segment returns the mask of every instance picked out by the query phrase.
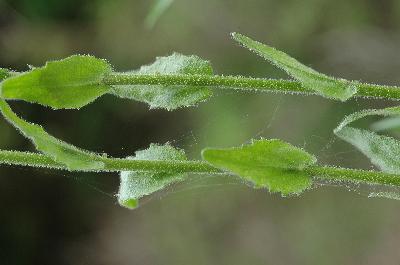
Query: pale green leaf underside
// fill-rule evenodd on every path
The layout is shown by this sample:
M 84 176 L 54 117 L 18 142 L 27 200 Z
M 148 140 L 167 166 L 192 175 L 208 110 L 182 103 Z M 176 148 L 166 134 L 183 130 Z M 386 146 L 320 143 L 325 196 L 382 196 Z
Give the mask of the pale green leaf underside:
M 374 109 L 370 110 L 365 110 L 348 115 L 339 125 L 334 131 L 337 136 L 353 145 L 369 158 L 373 164 L 383 171 L 390 173 L 400 174 L 400 141 L 388 136 L 380 135 L 374 132 L 349 126 L 349 124 L 364 117 L 373 115 L 392 116 L 392 115 L 399 116 L 400 114 L 400 107 L 395 107 L 393 108 L 389 108 L 377 110 Z
M 182 107 L 192 106 L 207 99 L 212 96 L 212 91 L 210 88 L 197 86 L 180 86 L 134 85 L 124 85 L 122 86 L 113 86 L 111 93 L 122 98 L 127 98 L 148 103 L 151 108 L 163 108 L 169 110 L 173 110 Z M 212 75 L 213 73 L 212 68 L 209 62 L 201 59 L 197 56 L 187 56 L 177 53 L 173 53 L 172 55 L 164 57 L 157 57 L 156 61 L 150 65 L 142 66 L 139 70 L 128 73 L 135 74 L 162 74 L 166 75 L 170 74 L 203 75 Z
M 185 175 L 180 173 L 163 172 L 161 171 L 156 173 L 133 171 L 123 171 L 120 175 L 120 186 L 118 196 L 118 200 L 121 205 L 130 209 L 138 207 L 138 200 L 142 197 L 150 194 L 162 189 L 167 186 L 173 183 L 184 179 Z M 129 159 L 140 160 L 158 160 L 181 161 L 187 160 L 186 156 L 183 150 L 177 149 L 168 144 L 162 145 L 151 144 L 148 149 L 136 152 L 134 157 L 129 157 Z
M 236 148 L 220 149 L 214 149 L 208 148 L 203 150 L 202 155 L 204 160 L 219 168 L 236 174 L 245 179 L 254 183 L 256 187 L 266 187 L 272 192 L 279 192 L 283 195 L 298 194 L 311 186 L 312 182 L 311 177 L 301 171 L 305 168 L 316 163 L 316 158 L 303 150 L 282 141 L 273 139 L 275 140 L 254 140 L 251 144 Z
M 96 158 L 97 155 L 83 150 L 62 141 L 50 135 L 40 126 L 26 121 L 18 117 L 11 109 L 5 100 L 0 99 L 0 111 L 7 120 L 15 127 L 20 130 L 22 134 L 33 142 L 38 150 L 53 157 L 55 161 L 65 164 L 70 170 L 79 169 L 79 170 L 100 169 L 104 167 L 103 163 Z
M 245 47 L 282 69 L 294 78 L 301 82 L 302 86 L 315 91 L 322 96 L 329 98 L 345 101 L 354 95 L 357 91 L 357 82 L 344 80 L 345 79 L 337 79 L 318 72 L 309 67 L 306 66 L 285 53 L 274 48 L 253 40 L 243 35 L 236 33 L 232 33 L 232 38 Z
M 47 62 L 46 65 L 7 79 L 1 85 L 1 97 L 5 99 L 14 99 L 23 100 L 34 103 L 37 103 L 57 109 L 68 108 L 79 108 L 88 104 L 100 96 L 109 91 L 110 87 L 101 83 L 104 76 L 112 71 L 111 66 L 104 60 L 89 56 L 75 55 L 62 60 Z

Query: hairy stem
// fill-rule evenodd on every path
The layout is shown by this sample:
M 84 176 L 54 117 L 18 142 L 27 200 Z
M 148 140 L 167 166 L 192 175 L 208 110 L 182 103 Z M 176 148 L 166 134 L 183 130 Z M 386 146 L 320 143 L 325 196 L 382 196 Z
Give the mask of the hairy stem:
M 148 75 L 125 73 L 112 73 L 103 78 L 103 83 L 110 85 L 162 85 L 166 86 L 171 85 L 209 86 L 214 87 L 219 87 L 225 89 L 251 90 L 304 94 L 316 94 L 315 91 L 303 87 L 300 82 L 296 81 L 280 79 L 250 78 L 252 77 L 232 76 L 206 75 Z M 400 87 L 379 85 L 372 84 L 358 83 L 358 90 L 355 96 L 360 97 L 385 98 L 386 99 L 400 100 Z
M 170 171 L 182 173 L 195 173 L 220 174 L 224 172 L 202 161 L 178 161 L 156 160 L 137 160 L 101 157 L 101 158 L 95 157 L 104 163 L 104 168 L 100 170 L 101 171 L 112 171 L 116 172 L 121 171 Z M 64 164 L 54 161 L 52 157 L 47 155 L 36 153 L 13 151 L 0 151 L 0 164 L 17 165 L 35 167 L 43 167 L 55 169 L 69 170 Z M 75 170 L 78 171 L 99 171 L 99 169 L 89 170 Z
M 148 160 L 136 160 L 113 158 L 103 158 L 102 160 L 106 167 L 100 171 L 112 171 L 116 172 L 123 171 L 149 171 L 164 172 L 170 170 L 174 172 L 185 173 L 212 174 L 229 174 L 219 169 L 218 169 L 203 161 L 168 161 L 162 160 L 158 161 Z M 358 183 L 390 185 L 400 187 L 400 176 L 393 174 L 378 171 L 374 171 L 340 168 L 329 166 L 311 166 L 303 170 L 308 174 L 316 178 L 337 181 L 344 181 Z M 68 170 L 63 164 L 55 161 L 49 156 L 41 154 L 15 151 L 0 151 L 0 164 L 17 165 L 35 167 L 43 167 L 55 169 Z
M 311 175 L 315 176 L 316 178 L 329 180 L 340 181 L 347 181 L 355 183 L 378 184 L 395 186 L 400 187 L 400 177 L 399 175 L 387 173 L 379 171 L 373 171 L 353 169 L 332 167 L 328 166 L 313 166 L 305 169 L 305 171 Z

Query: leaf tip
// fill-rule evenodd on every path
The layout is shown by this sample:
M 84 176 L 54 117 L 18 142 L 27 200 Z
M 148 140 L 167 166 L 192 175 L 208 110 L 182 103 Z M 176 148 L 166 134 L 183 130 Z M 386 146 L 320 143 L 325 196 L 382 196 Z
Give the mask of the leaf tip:
M 209 147 L 202 149 L 201 151 L 201 155 L 202 159 L 208 162 L 208 161 L 210 154 L 212 154 L 213 149 L 211 148 L 207 148 Z
M 132 210 L 138 208 L 139 204 L 139 203 L 138 199 L 133 199 L 131 198 L 127 199 L 123 199 L 119 198 L 118 201 L 120 205 L 124 207 Z
M 235 38 L 238 33 L 236 32 L 231 32 L 230 35 L 232 38 Z
M 231 32 L 230 35 L 232 39 L 241 44 L 244 45 L 244 40 L 246 39 L 250 39 L 244 35 L 237 32 Z

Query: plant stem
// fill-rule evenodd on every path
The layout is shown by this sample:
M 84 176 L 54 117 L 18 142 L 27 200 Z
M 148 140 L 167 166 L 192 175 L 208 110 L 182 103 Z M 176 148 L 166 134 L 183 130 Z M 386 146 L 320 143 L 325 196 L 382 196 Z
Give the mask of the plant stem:
M 66 167 L 61 163 L 56 162 L 49 156 L 36 153 L 25 152 L 15 151 L 6 151 L 2 150 L 0 153 L 0 164 L 17 165 L 35 167 L 42 167 L 56 169 L 66 169 Z
M 102 158 L 105 166 L 101 171 L 109 171 L 113 172 L 126 171 L 149 171 L 151 172 L 170 171 L 182 173 L 214 174 L 230 174 L 202 161 L 169 161 L 161 160 L 157 161 L 149 160 L 137 160 L 113 158 Z M 399 175 L 376 171 L 360 170 L 356 169 L 340 168 L 329 166 L 311 166 L 303 170 L 308 174 L 316 178 L 337 181 L 344 181 L 358 183 L 389 185 L 400 187 L 400 177 Z M 43 167 L 62 170 L 68 170 L 64 165 L 55 161 L 49 156 L 41 154 L 15 151 L 0 151 L 0 164 L 18 165 L 34 167 Z
M 347 181 L 357 183 L 375 184 L 390 185 L 400 187 L 400 177 L 399 175 L 387 173 L 379 171 L 372 171 L 355 169 L 341 168 L 334 167 L 328 166 L 312 166 L 305 169 L 305 172 L 317 178 L 336 181 Z
M 108 171 L 112 172 L 125 171 L 170 171 L 182 173 L 195 173 L 218 174 L 225 173 L 203 161 L 178 161 L 156 160 L 138 160 L 114 158 L 109 158 L 105 157 L 99 158 L 95 158 L 104 163 L 104 168 L 100 170 L 101 171 Z M 0 151 L 0 164 L 17 165 L 35 167 L 42 167 L 55 169 L 68 170 L 68 169 L 64 164 L 54 161 L 52 157 L 47 155 L 36 153 L 13 151 Z M 99 171 L 98 169 L 93 170 L 87 169 L 89 170 L 75 170 L 78 171 Z
M 288 93 L 304 94 L 308 95 L 317 93 L 311 89 L 305 88 L 297 81 L 279 79 L 274 79 L 256 78 L 237 76 L 203 75 L 164 75 L 160 74 L 154 75 L 148 75 L 125 73 L 112 73 L 103 78 L 103 83 L 110 85 L 165 85 L 163 86 L 176 85 L 204 86 L 219 87 L 225 89 L 254 90 L 259 91 L 266 91 Z M 400 100 L 400 87 L 370 84 L 362 83 L 358 83 L 358 90 L 355 96 L 360 97 L 385 98 L 386 99 Z

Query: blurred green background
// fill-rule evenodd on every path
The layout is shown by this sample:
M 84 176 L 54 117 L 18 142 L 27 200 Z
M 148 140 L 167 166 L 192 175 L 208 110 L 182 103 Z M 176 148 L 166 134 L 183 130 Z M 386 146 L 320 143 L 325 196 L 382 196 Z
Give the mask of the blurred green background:
M 332 185 L 325 185 L 294 198 L 285 198 L 260 190 L 254 190 L 231 178 L 218 179 L 207 176 L 194 176 L 189 180 L 143 200 L 139 209 L 130 211 L 118 206 L 115 197 L 119 182 L 117 174 L 72 173 L 2 165 L 0 171 L 0 264 L 193 264 L 400 264 L 400 202 L 391 200 L 367 198 L 368 190 L 364 187 L 350 187 L 354 192 Z M 322 72 L 345 78 L 388 84 L 399 84 L 400 54 L 400 1 L 392 0 L 285 0 L 230 0 L 175 0 L 151 30 L 143 24 L 154 2 L 142 0 L 0 0 L 0 66 L 20 70 L 28 70 L 28 65 L 41 66 L 49 59 L 59 59 L 72 54 L 89 54 L 108 59 L 118 71 L 133 69 L 153 61 L 156 56 L 167 55 L 175 51 L 185 54 L 195 54 L 211 61 L 216 73 L 268 77 L 286 77 L 283 73 L 230 40 L 229 32 L 237 31 L 274 46 Z M 347 113 L 364 108 L 392 106 L 396 102 L 361 99 L 338 103 L 313 96 L 309 97 L 268 93 L 243 93 L 215 90 L 215 97 L 198 107 L 169 112 L 162 110 L 149 110 L 145 104 L 106 95 L 83 109 L 54 111 L 40 106 L 14 101 L 11 106 L 23 117 L 41 124 L 52 134 L 80 147 L 120 157 L 128 156 L 152 143 L 170 143 L 186 150 L 194 160 L 203 147 L 237 146 L 259 137 L 280 138 L 314 153 L 322 164 L 370 169 L 370 164 L 358 151 L 333 136 L 332 130 Z M 32 145 L 3 120 L 0 124 L 0 149 L 33 151 Z

